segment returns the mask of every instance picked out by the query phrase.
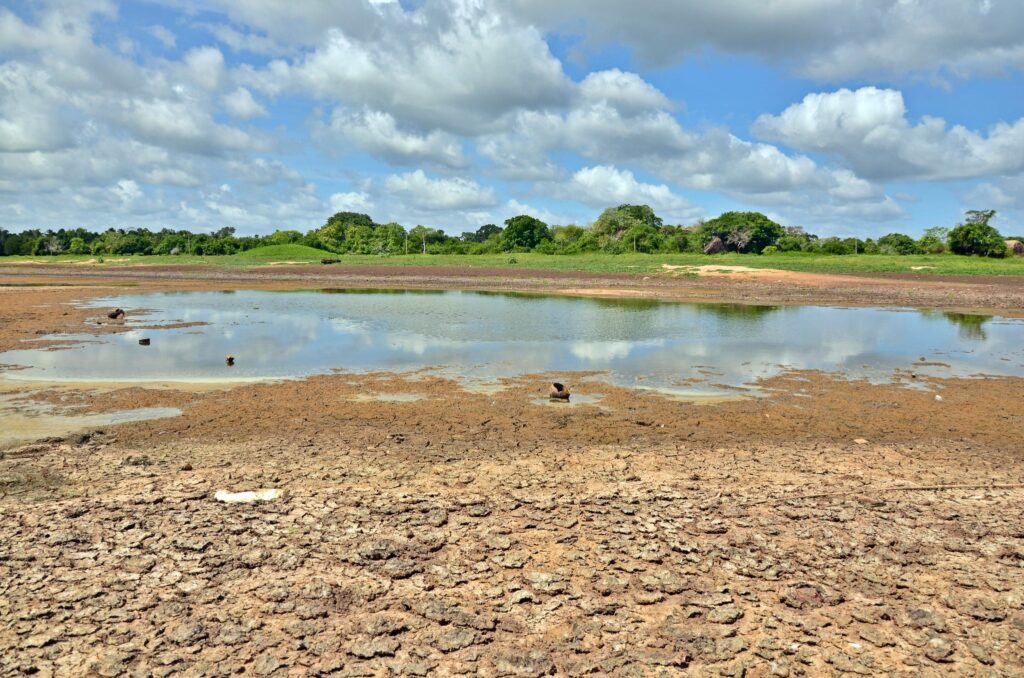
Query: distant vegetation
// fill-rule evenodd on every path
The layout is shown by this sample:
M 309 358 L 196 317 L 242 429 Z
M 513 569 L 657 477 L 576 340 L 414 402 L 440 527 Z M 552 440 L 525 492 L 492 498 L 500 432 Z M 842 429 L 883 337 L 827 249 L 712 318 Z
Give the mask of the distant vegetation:
M 261 249 L 259 256 L 273 257 L 274 247 L 288 245 L 308 248 L 305 255 L 508 254 L 533 252 L 542 254 L 725 253 L 757 254 L 806 253 L 824 255 L 878 254 L 905 255 L 947 253 L 1001 258 L 1010 254 L 1006 239 L 989 224 L 996 211 L 968 211 L 965 220 L 951 229 L 938 227 L 928 229 L 920 239 L 896 232 L 877 239 L 818 237 L 797 226 L 784 227 L 758 212 L 731 212 L 688 226 L 667 224 L 647 205 L 623 205 L 606 209 L 591 225 L 549 225 L 527 214 L 507 219 L 502 226 L 490 223 L 456 237 L 421 225 L 408 229 L 396 223 L 376 224 L 369 215 L 342 211 L 330 217 L 323 226 L 305 233 L 295 230 L 279 230 L 267 236 L 235 236 L 235 228 L 227 227 L 206 235 L 184 231 L 136 229 L 109 229 L 99 234 L 82 228 L 14 233 L 0 228 L 0 254 L 5 255 L 42 256 L 66 254 L 100 256 L 137 255 L 229 255 Z

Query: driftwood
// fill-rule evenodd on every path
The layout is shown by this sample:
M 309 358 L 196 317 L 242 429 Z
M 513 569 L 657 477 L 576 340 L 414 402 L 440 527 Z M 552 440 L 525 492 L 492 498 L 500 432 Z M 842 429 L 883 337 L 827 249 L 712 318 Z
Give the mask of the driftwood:
M 704 247 L 703 252 L 706 255 L 717 254 L 725 251 L 726 249 L 725 245 L 721 238 L 716 236 Z
M 118 308 L 113 311 L 107 314 L 109 319 L 122 319 L 126 316 L 124 310 Z
M 570 397 L 570 392 L 566 386 L 558 382 L 554 382 L 550 384 L 549 393 L 549 398 L 556 400 L 568 400 Z

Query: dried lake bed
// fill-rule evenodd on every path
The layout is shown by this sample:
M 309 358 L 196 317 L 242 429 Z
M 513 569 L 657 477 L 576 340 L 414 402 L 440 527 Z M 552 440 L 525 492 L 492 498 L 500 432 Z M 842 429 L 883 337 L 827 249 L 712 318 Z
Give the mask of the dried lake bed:
M 0 546 L 0 664 L 7 673 L 130 675 L 327 674 L 639 675 L 1018 674 L 1024 669 L 1024 540 L 1020 321 L 991 314 L 873 308 L 700 306 L 487 295 L 188 290 L 183 294 L 142 284 L 143 289 L 24 289 L 3 291 L 4 349 L 21 349 L 0 362 L 31 367 L 6 371 L 6 396 L 69 418 L 158 407 L 180 410 L 180 416 L 99 426 L 5 449 L 0 460 L 0 521 L 11 528 Z M 544 403 L 545 380 L 562 374 L 580 397 L 570 408 Z M 223 503 L 216 493 L 281 489 L 271 502 Z M 129 323 L 114 327 L 104 316 L 112 304 L 129 311 Z

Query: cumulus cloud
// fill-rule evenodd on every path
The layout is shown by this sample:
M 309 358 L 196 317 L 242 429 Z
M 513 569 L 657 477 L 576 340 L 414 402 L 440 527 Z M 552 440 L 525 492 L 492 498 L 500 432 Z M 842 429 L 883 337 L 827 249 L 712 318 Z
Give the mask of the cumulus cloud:
M 700 211 L 684 198 L 675 194 L 666 184 L 651 184 L 638 181 L 632 172 L 605 165 L 583 168 L 576 172 L 563 190 L 564 196 L 579 201 L 598 209 L 621 203 L 640 203 L 647 204 L 666 217 L 678 220 L 690 219 L 698 215 Z
M 624 43 L 634 49 L 643 60 L 665 64 L 708 48 L 731 54 L 744 54 L 791 65 L 798 73 L 825 81 L 867 75 L 899 76 L 912 73 L 934 73 L 940 70 L 959 75 L 1000 72 L 1024 67 L 1024 4 L 1012 1 L 932 0 L 928 3 L 903 0 L 772 0 L 719 0 L 715 2 L 679 2 L 675 0 L 637 0 L 626 4 L 615 0 L 510 0 L 511 9 L 526 20 L 553 30 L 583 36 L 590 46 Z
M 226 112 L 233 117 L 241 119 L 250 119 L 258 117 L 264 117 L 268 115 L 266 109 L 254 99 L 250 91 L 243 87 L 239 87 L 234 90 L 221 96 L 221 102 Z
M 329 199 L 329 204 L 332 212 L 336 213 L 344 211 L 359 212 L 364 213 L 368 212 L 373 208 L 374 204 L 369 194 L 364 192 L 343 192 L 332 194 Z
M 983 135 L 959 125 L 949 126 L 940 118 L 925 116 L 918 125 L 909 122 L 902 93 L 896 90 L 866 87 L 853 91 L 844 88 L 834 92 L 810 94 L 778 115 L 761 115 L 754 124 L 754 132 L 763 138 L 781 142 L 793 148 L 836 155 L 860 176 L 875 179 L 912 178 L 935 180 L 972 178 L 993 174 L 1011 173 L 1024 169 L 1024 117 L 1011 124 L 1000 122 Z
M 474 181 L 462 178 L 444 179 L 431 179 L 421 169 L 413 172 L 389 176 L 384 182 L 388 192 L 414 209 L 431 211 L 480 209 L 495 206 L 498 202 L 493 188 L 481 186 Z
M 335 24 L 315 49 L 294 60 L 275 60 L 262 69 L 248 69 L 245 79 L 254 87 L 270 94 L 293 91 L 344 104 L 386 111 L 422 129 L 440 129 L 448 132 L 474 135 L 493 126 L 495 121 L 511 111 L 561 105 L 571 93 L 571 84 L 540 32 L 533 27 L 514 21 L 479 0 L 451 0 L 447 3 L 429 2 L 417 9 L 405 10 L 397 3 L 375 6 L 376 15 L 362 24 Z
M 223 55 L 216 47 L 201 47 L 189 51 L 183 58 L 183 64 L 191 80 L 201 88 L 212 91 L 218 89 L 225 75 L 225 63 Z
M 396 119 L 390 113 L 365 109 L 357 112 L 338 107 L 333 111 L 328 129 L 333 137 L 346 140 L 362 150 L 397 164 L 410 164 L 428 162 L 455 168 L 467 167 L 469 161 L 464 157 L 461 143 L 454 135 L 434 129 L 424 134 L 399 129 Z
M 550 222 L 585 221 L 610 203 L 646 202 L 676 221 L 697 215 L 680 190 L 699 190 L 818 229 L 821 224 L 852 224 L 906 217 L 902 202 L 887 195 L 885 182 L 982 179 L 975 196 L 1012 211 L 1013 178 L 1024 172 L 1024 120 L 973 130 L 933 117 L 910 118 L 898 90 L 874 88 L 816 93 L 780 112 L 759 117 L 750 137 L 717 121 L 687 126 L 675 101 L 619 59 L 603 69 L 569 77 L 547 43 L 553 30 L 584 35 L 583 48 L 620 42 L 633 46 L 642 57 L 667 61 L 707 48 L 787 63 L 802 74 L 824 79 L 874 73 L 970 74 L 1019 67 L 1018 3 L 990 1 L 987 10 L 963 0 L 934 0 L 948 18 L 927 17 L 921 3 L 898 0 L 791 0 L 697 3 L 639 0 L 639 6 L 601 0 L 542 3 L 531 0 L 362 0 L 283 4 L 266 0 L 187 0 L 187 10 L 165 16 L 136 26 L 118 17 L 114 0 L 67 3 L 45 0 L 0 11 L 0 50 L 0 219 L 8 224 L 105 223 L 110 214 L 129 215 L 140 222 L 256 229 L 316 225 L 328 209 L 376 210 L 375 217 L 458 229 L 530 211 Z M 320 187 L 307 182 L 299 168 L 317 175 Z M 232 191 L 205 190 L 225 183 Z
M 673 105 L 662 92 L 636 74 L 615 69 L 611 69 L 588 74 L 579 86 L 581 97 L 587 101 L 602 102 L 628 113 L 636 113 L 651 109 L 669 109 Z

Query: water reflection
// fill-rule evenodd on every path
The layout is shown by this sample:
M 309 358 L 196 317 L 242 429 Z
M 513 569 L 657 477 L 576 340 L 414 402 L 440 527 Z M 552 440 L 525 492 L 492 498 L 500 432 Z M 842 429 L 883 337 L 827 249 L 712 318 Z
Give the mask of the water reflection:
M 383 290 L 331 290 L 319 292 L 193 292 L 119 296 L 95 302 L 96 307 L 153 308 L 152 315 L 129 324 L 201 322 L 197 327 L 128 332 L 60 351 L 13 351 L 0 355 L 0 363 L 30 365 L 30 369 L 8 373 L 8 378 L 62 380 L 220 381 L 295 377 L 339 369 L 356 371 L 432 369 L 458 378 L 488 380 L 542 371 L 606 370 L 608 379 L 621 385 L 671 390 L 712 389 L 690 384 L 712 382 L 737 387 L 795 368 L 833 371 L 880 380 L 926 356 L 950 365 L 941 374 L 1021 374 L 1024 370 L 1024 323 L 1013 319 L 989 324 L 989 317 L 898 310 L 671 303 L 652 300 L 574 298 L 519 294 Z M 235 367 L 224 365 L 227 353 L 236 357 Z M 139 347 L 143 335 L 152 338 L 152 346 Z
M 984 341 L 988 337 L 983 326 L 993 318 L 990 316 L 976 315 L 950 312 L 943 314 L 946 319 L 953 323 L 958 327 L 961 337 L 968 339 Z

